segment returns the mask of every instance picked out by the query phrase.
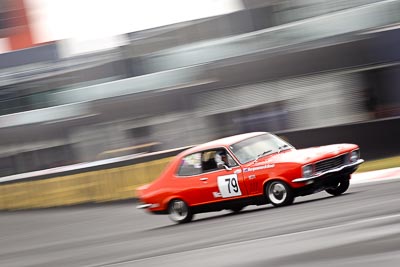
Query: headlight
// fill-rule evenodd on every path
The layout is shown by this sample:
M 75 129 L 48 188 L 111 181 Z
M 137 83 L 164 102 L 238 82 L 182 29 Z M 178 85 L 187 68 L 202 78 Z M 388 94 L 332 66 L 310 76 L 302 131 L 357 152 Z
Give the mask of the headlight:
M 356 162 L 359 158 L 359 150 L 354 150 L 356 151 L 352 151 L 350 154 L 350 163 L 352 163 Z
M 305 165 L 307 166 L 303 166 L 302 171 L 302 177 L 307 178 L 307 177 L 311 177 L 313 173 L 313 166 L 311 165 Z

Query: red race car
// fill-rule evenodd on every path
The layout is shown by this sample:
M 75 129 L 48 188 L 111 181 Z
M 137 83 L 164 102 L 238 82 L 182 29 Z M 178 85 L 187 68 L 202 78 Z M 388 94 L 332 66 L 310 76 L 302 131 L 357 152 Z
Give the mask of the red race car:
M 324 190 L 328 193 L 335 196 L 342 194 L 349 188 L 349 182 L 351 175 L 363 161 L 360 157 L 359 146 L 352 144 L 341 144 L 316 147 L 298 150 L 280 138 L 272 134 L 264 132 L 255 132 L 228 137 L 203 144 L 189 149 L 176 156 L 159 178 L 150 184 L 138 188 L 138 195 L 141 202 L 138 208 L 146 209 L 155 214 L 168 214 L 172 220 L 178 223 L 183 223 L 191 221 L 194 214 L 226 209 L 238 212 L 248 205 L 260 205 L 270 203 L 275 206 L 284 206 L 293 203 L 295 197 L 312 194 Z

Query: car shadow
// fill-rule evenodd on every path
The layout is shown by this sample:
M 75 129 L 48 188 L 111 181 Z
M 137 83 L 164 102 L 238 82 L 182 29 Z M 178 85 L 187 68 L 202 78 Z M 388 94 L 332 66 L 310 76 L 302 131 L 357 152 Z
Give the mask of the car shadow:
M 231 213 L 218 214 L 214 216 L 208 216 L 210 217 L 196 219 L 195 216 L 192 222 L 185 224 L 177 224 L 173 223 L 170 225 L 168 225 L 145 230 L 150 231 L 166 229 L 172 229 L 176 227 L 182 227 L 186 225 L 196 225 L 200 223 L 209 221 L 218 220 L 222 218 L 226 218 L 235 216 L 239 216 L 245 214 L 254 214 L 259 212 L 263 212 L 267 210 L 273 210 L 277 209 L 281 210 L 290 208 L 294 206 L 305 205 L 310 203 L 317 202 L 329 199 L 338 198 L 342 198 L 356 194 L 361 192 L 349 192 L 343 194 L 339 196 L 330 196 L 332 195 L 321 196 L 317 198 L 302 200 L 294 202 L 292 205 L 277 208 L 269 204 L 261 205 L 255 208 L 248 210 L 244 210 L 238 213 L 230 212 Z M 218 211 L 221 212 L 223 211 Z
M 360 192 L 349 192 L 338 196 L 326 195 L 318 197 L 319 198 L 308 199 L 302 200 L 301 198 L 303 197 L 298 197 L 297 200 L 299 201 L 294 202 L 291 206 L 295 206 L 305 204 L 319 201 L 329 199 L 342 198 L 344 197 L 353 195 L 358 193 Z M 291 207 L 290 206 L 286 206 L 289 207 Z

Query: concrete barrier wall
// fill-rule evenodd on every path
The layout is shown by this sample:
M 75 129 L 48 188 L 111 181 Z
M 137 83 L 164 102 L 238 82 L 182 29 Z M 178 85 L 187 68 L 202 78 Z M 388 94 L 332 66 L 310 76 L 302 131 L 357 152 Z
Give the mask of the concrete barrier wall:
M 366 160 L 371 160 L 385 158 L 400 155 L 400 117 L 395 118 L 383 119 L 379 120 L 357 123 L 320 128 L 281 132 L 277 134 L 286 138 L 289 142 L 297 148 L 305 148 L 315 146 L 319 146 L 337 143 L 350 143 L 359 144 L 362 158 Z
M 12 210 L 38 208 L 52 207 L 79 204 L 80 203 L 92 203 L 128 199 L 136 197 L 135 189 L 139 186 L 150 182 L 156 179 L 173 157 L 169 157 L 131 165 L 91 171 L 44 179 L 24 181 L 15 183 L 0 184 L 0 210 Z

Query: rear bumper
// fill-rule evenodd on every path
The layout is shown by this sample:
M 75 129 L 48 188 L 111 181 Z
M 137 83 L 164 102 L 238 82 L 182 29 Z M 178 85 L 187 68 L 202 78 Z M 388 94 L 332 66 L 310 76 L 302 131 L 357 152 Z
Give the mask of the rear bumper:
M 138 209 L 144 209 L 151 208 L 153 204 L 141 204 L 135 207 Z
M 169 212 L 166 210 L 154 210 L 152 209 L 160 208 L 160 204 L 155 204 L 143 203 L 135 207 L 138 209 L 144 209 L 149 212 L 153 214 L 166 214 Z
M 323 179 L 332 176 L 341 176 L 348 175 L 352 173 L 356 170 L 357 170 L 358 166 L 364 162 L 364 160 L 360 159 L 353 163 L 352 163 L 333 169 L 327 171 L 322 173 L 319 173 L 316 175 L 309 177 L 295 178 L 297 179 L 292 180 L 292 182 L 297 183 L 307 182 L 318 179 Z

